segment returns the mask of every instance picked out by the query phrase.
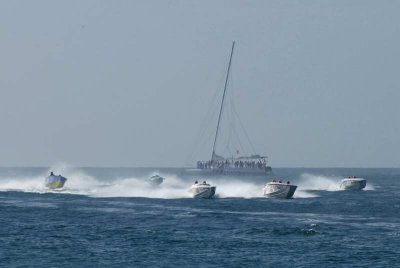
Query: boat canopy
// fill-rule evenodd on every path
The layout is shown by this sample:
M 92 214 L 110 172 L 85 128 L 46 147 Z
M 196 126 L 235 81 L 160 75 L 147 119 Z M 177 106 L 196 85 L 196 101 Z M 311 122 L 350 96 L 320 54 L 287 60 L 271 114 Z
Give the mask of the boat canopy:
M 238 159 L 261 159 L 268 158 L 268 156 L 252 155 L 250 156 L 242 156 L 235 158 Z
M 218 155 L 214 152 L 213 155 L 213 161 L 217 161 L 234 160 L 258 160 L 266 159 L 269 157 L 267 156 L 253 155 L 249 156 L 245 156 L 233 157 L 235 156 L 229 157 L 225 157 Z

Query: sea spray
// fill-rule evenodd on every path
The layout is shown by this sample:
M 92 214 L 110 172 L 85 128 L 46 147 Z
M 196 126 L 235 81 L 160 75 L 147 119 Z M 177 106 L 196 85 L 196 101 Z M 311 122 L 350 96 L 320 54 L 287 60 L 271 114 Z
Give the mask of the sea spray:
M 45 192 L 46 188 L 44 184 L 44 178 L 41 176 L 31 176 L 17 177 L 12 176 L 14 177 L 4 177 L 0 178 L 0 191 L 13 191 L 34 192 Z
M 44 193 L 55 191 L 47 189 L 44 185 L 45 178 L 52 170 L 56 175 L 60 174 L 66 177 L 67 181 L 61 193 L 66 194 L 76 194 L 94 197 L 134 197 L 157 198 L 169 199 L 182 198 L 190 198 L 189 189 L 194 179 L 182 178 L 175 174 L 170 174 L 151 170 L 146 174 L 138 176 L 114 176 L 98 178 L 94 175 L 90 175 L 82 169 L 63 163 L 59 163 L 54 165 L 50 168 L 41 172 L 41 174 L 9 177 L 0 177 L 0 191 L 18 191 Z M 236 178 L 222 177 L 208 178 L 207 182 L 217 187 L 216 192 L 216 198 L 258 198 L 262 197 L 262 189 L 265 182 Z M 313 190 L 319 190 L 334 191 L 339 190 L 338 182 L 341 178 L 303 173 L 297 181 L 298 188 L 293 198 L 310 198 L 318 196 Z M 153 186 L 148 183 L 149 176 L 158 174 L 165 178 L 164 182 L 161 185 Z
M 262 197 L 262 189 L 263 185 L 256 184 L 251 182 L 246 182 L 242 180 L 231 180 L 221 179 L 223 180 L 218 180 L 218 183 L 216 192 L 218 197 L 225 198 L 233 197 L 250 198 Z
M 106 186 L 97 188 L 95 192 L 94 191 L 89 195 L 96 197 L 135 197 L 158 198 L 172 199 L 173 198 L 189 198 L 190 196 L 188 190 L 190 185 L 188 185 L 183 182 L 178 178 L 173 176 L 163 176 L 165 179 L 161 185 L 155 186 L 150 185 L 145 177 L 141 178 L 127 178 L 117 179 L 111 182 Z
M 368 179 L 367 182 L 366 187 L 362 190 L 370 191 L 374 191 L 375 189 L 374 185 L 368 182 Z
M 303 173 L 300 177 L 298 181 L 298 185 L 299 189 L 304 190 L 336 191 L 340 191 L 339 183 L 341 179 L 341 177 L 332 176 L 318 175 L 311 174 L 307 173 Z
M 120 178 L 111 178 L 104 180 L 99 180 L 79 169 L 65 165 L 58 165 L 50 168 L 41 175 L 4 178 L 0 178 L 0 190 L 5 191 L 18 191 L 42 193 L 55 192 L 44 187 L 45 178 L 51 170 L 56 174 L 61 174 L 68 179 L 62 191 L 56 193 L 85 195 L 93 197 L 134 197 L 157 198 L 171 199 L 178 198 L 190 198 L 189 189 L 193 181 L 181 178 L 175 175 L 167 174 L 159 174 L 166 179 L 161 185 L 155 186 L 150 185 L 147 180 L 154 172 L 147 176 Z M 250 182 L 246 182 L 242 180 L 220 179 L 215 179 L 206 180 L 211 184 L 217 186 L 217 196 L 221 198 L 237 197 L 240 198 L 249 198 L 262 197 L 262 189 L 263 185 Z

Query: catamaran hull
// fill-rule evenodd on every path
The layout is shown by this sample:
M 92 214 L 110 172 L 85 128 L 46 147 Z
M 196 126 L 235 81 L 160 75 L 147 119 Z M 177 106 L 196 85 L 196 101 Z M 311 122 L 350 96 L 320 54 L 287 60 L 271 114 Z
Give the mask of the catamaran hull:
M 347 179 L 343 179 L 340 183 L 340 188 L 343 190 L 361 190 L 365 188 L 367 183 L 366 179 L 358 178 L 345 178 Z
M 213 197 L 214 197 L 216 190 L 216 186 L 195 186 L 196 187 L 191 187 L 189 191 L 192 195 L 194 199 L 195 198 L 209 199 Z
M 194 176 L 207 176 L 211 177 L 216 176 L 234 176 L 238 177 L 249 176 L 266 177 L 272 173 L 272 168 L 268 166 L 264 169 L 248 168 L 226 168 L 220 169 L 216 168 L 204 169 L 188 169 L 184 170 L 183 175 Z
M 50 189 L 58 189 L 63 188 L 65 183 L 68 180 L 64 177 L 60 176 L 49 176 L 46 178 L 45 185 L 46 187 Z
M 292 198 L 298 186 L 285 184 L 275 183 L 267 183 L 263 189 L 263 195 L 266 197 L 270 198 L 274 198 L 287 199 Z

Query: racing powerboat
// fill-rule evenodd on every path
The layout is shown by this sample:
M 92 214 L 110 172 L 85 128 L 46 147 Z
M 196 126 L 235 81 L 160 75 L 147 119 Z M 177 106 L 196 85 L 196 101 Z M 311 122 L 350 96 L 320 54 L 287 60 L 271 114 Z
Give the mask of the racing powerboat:
M 202 183 L 201 184 L 196 181 L 195 182 L 190 188 L 189 191 L 192 194 L 193 198 L 202 198 L 207 199 L 211 198 L 215 195 L 216 187 L 217 186 L 212 186 L 205 181 Z
M 366 179 L 360 178 L 355 177 L 357 176 L 350 176 L 340 181 L 340 188 L 343 190 L 361 190 L 366 187 L 366 183 L 367 183 Z
M 64 185 L 67 180 L 66 178 L 60 175 L 54 175 L 52 171 L 51 173 L 47 178 L 46 176 L 45 182 L 45 186 L 50 189 L 59 189 L 63 188 Z
M 163 184 L 164 178 L 160 176 L 157 174 L 155 175 L 154 175 L 149 178 L 148 179 L 148 183 L 153 186 L 157 186 L 161 184 L 162 182 Z
M 272 182 L 267 183 L 264 187 L 263 190 L 263 194 L 265 197 L 274 198 L 288 199 L 293 197 L 294 194 L 297 187 L 296 185 L 292 185 L 288 180 L 285 184 L 282 180 L 278 180 L 273 179 Z

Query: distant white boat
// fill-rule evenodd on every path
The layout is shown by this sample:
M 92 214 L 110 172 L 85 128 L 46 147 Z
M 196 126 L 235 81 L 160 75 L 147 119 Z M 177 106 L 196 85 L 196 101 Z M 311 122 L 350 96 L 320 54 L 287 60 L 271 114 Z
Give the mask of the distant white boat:
M 197 181 L 190 187 L 189 191 L 195 199 L 196 198 L 202 198 L 207 199 L 212 198 L 215 194 L 216 190 L 216 186 L 212 186 L 204 181 L 203 183 L 197 183 Z
M 280 180 L 276 181 L 275 178 L 273 181 L 266 184 L 263 189 L 263 194 L 265 197 L 274 198 L 288 199 L 293 197 L 294 194 L 297 187 L 296 185 L 293 185 L 288 181 L 285 183 Z
M 362 178 L 358 178 L 354 176 L 350 177 L 348 177 L 340 181 L 340 188 L 343 190 L 361 190 L 365 188 L 367 183 L 366 179 Z
M 157 186 L 163 183 L 164 180 L 165 179 L 157 174 L 152 176 L 148 179 L 148 183 L 153 186 Z

